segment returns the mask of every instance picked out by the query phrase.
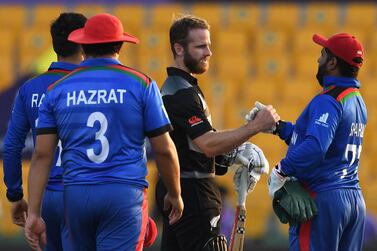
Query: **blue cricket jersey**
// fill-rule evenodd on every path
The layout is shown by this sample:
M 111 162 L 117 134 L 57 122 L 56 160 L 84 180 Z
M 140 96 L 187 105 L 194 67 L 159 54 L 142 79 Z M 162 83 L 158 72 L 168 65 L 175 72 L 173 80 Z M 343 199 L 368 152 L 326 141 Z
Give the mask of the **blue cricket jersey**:
M 7 194 L 8 198 L 20 199 L 23 193 L 22 184 L 22 150 L 25 145 L 25 140 L 29 131 L 31 130 L 35 145 L 36 125 L 38 117 L 38 110 L 45 96 L 48 86 L 64 76 L 77 67 L 77 65 L 64 62 L 55 62 L 50 65 L 48 71 L 29 80 L 20 87 L 12 112 L 6 135 L 4 141 L 4 158 L 3 162 L 4 174 L 4 180 L 7 187 Z M 59 154 L 62 148 L 57 148 L 53 166 L 51 171 L 47 189 L 63 191 L 62 178 L 63 170 L 60 165 Z
M 146 137 L 155 137 L 171 130 L 170 122 L 166 114 L 158 88 L 155 82 L 145 75 L 133 69 L 124 66 L 117 60 L 109 58 L 95 58 L 83 61 L 79 68 L 49 87 L 49 91 L 39 111 L 39 118 L 37 135 L 42 134 L 57 133 L 63 145 L 62 162 L 64 169 L 64 185 L 120 183 L 127 183 L 145 187 L 149 186 L 146 180 L 147 171 L 146 164 L 145 143 Z
M 351 188 L 360 189 L 358 174 L 359 159 L 361 154 L 364 131 L 367 121 L 367 113 L 365 104 L 359 92 L 360 84 L 358 80 L 351 78 L 327 76 L 324 80 L 324 90 L 312 99 L 297 120 L 295 125 L 287 123 L 281 134 L 281 138 L 290 144 L 285 158 L 281 162 L 281 169 L 285 174 L 296 177 L 302 182 L 307 185 L 310 190 L 316 192 L 340 188 Z

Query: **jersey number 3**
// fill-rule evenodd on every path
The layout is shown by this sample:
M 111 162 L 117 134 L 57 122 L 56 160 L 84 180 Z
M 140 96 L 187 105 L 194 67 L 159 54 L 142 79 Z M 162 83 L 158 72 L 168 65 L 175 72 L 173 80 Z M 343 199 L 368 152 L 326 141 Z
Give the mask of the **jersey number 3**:
M 96 132 L 95 136 L 95 140 L 98 140 L 101 144 L 101 152 L 98 154 L 95 153 L 93 148 L 87 149 L 87 155 L 90 160 L 96 163 L 101 163 L 105 161 L 109 153 L 109 144 L 108 140 L 105 136 L 106 131 L 108 126 L 108 122 L 104 114 L 100 112 L 95 112 L 90 114 L 87 121 L 87 126 L 89 127 L 93 127 L 95 122 L 97 121 L 100 123 L 100 127 L 98 131 Z

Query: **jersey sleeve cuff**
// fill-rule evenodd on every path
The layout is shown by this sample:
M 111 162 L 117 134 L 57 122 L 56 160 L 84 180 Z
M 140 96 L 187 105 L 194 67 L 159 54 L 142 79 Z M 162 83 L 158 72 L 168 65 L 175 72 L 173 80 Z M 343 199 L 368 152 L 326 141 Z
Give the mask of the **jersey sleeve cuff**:
M 22 191 L 20 192 L 15 193 L 11 193 L 7 192 L 6 194 L 6 198 L 7 196 L 8 201 L 12 202 L 16 202 L 22 199 L 23 197 L 24 196 Z
M 281 160 L 279 164 L 280 166 L 280 171 L 284 173 L 284 175 L 289 176 L 295 176 L 295 174 L 294 170 L 291 169 L 287 164 L 285 159 Z
M 57 128 L 55 127 L 51 127 L 53 128 L 37 128 L 36 131 L 36 135 L 51 134 L 57 134 Z
M 154 137 L 161 135 L 164 133 L 172 131 L 173 129 L 171 124 L 166 124 L 168 125 L 165 125 L 161 127 L 148 132 L 146 132 L 147 137 L 151 138 Z

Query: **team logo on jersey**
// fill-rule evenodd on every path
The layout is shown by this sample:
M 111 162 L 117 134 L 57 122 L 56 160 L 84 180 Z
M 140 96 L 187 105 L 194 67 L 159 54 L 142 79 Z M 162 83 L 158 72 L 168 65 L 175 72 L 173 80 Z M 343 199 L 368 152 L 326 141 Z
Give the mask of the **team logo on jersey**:
M 319 118 L 315 120 L 315 122 L 317 125 L 321 125 L 325 127 L 328 127 L 329 126 L 327 122 L 327 121 L 329 114 L 330 113 L 326 113 L 322 114 Z
M 192 116 L 192 117 L 188 119 L 188 122 L 191 126 L 192 127 L 203 122 L 204 121 L 200 118 L 196 116 Z

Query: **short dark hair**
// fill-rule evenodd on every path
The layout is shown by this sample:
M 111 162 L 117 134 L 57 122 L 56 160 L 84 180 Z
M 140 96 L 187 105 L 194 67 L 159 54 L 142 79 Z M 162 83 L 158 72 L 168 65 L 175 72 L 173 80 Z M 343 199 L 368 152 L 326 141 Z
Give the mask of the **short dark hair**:
M 351 65 L 342 59 L 332 53 L 329 49 L 325 48 L 326 53 L 328 57 L 327 60 L 327 62 L 333 58 L 336 58 L 337 60 L 337 66 L 342 77 L 343 76 L 344 77 L 357 78 L 359 70 L 360 69 L 356 67 Z M 360 57 L 358 57 L 353 59 L 356 63 L 362 63 L 363 59 Z
M 89 44 L 82 44 L 82 47 L 84 52 L 86 56 L 91 56 L 98 57 L 111 54 L 118 53 L 119 53 L 121 48 L 123 44 L 123 42 L 113 42 L 109 43 Z
M 85 23 L 86 23 L 87 19 L 84 15 L 77 13 L 62 13 L 57 19 L 53 21 L 50 28 L 50 32 L 52 39 L 53 48 L 56 54 L 59 56 L 65 57 L 73 55 L 79 52 L 80 48 L 80 45 L 72 42 L 68 41 L 68 37 L 70 33 L 74 30 L 84 27 Z
M 187 39 L 189 32 L 194 29 L 203 29 L 210 30 L 210 26 L 206 20 L 196 17 L 192 15 L 184 15 L 174 20 L 174 21 L 170 28 L 169 34 L 170 38 L 170 45 L 174 56 L 176 56 L 176 53 L 174 49 L 174 44 L 177 43 L 181 44 L 182 46 L 186 47 L 189 41 Z

